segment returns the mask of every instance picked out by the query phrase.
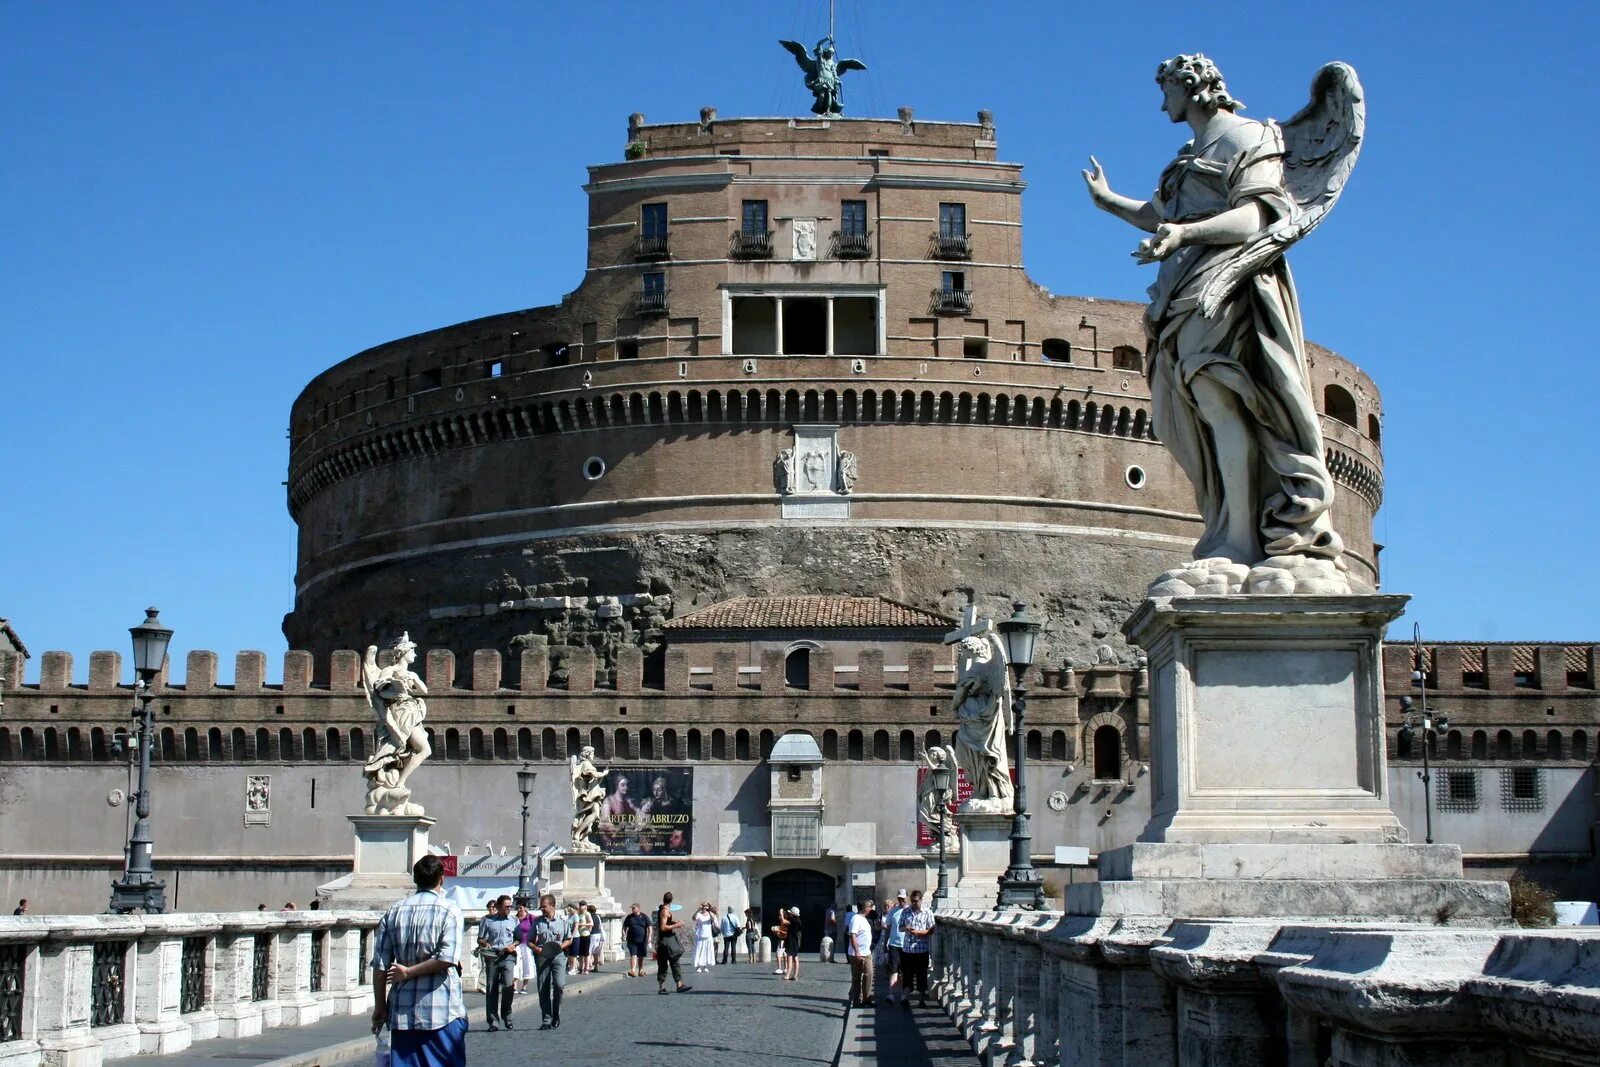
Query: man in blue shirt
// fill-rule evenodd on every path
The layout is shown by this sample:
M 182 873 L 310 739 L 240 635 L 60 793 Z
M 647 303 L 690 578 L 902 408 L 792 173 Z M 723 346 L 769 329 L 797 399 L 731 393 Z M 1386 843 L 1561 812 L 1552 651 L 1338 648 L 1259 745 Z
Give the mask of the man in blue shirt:
M 574 934 L 571 920 L 557 911 L 555 896 L 545 893 L 540 899 L 540 915 L 535 918 L 532 929 L 532 943 L 537 959 L 537 983 L 542 1019 L 541 1030 L 556 1029 L 560 1024 L 560 1009 L 566 974 L 564 954 L 573 942 Z
M 733 906 L 729 905 L 721 921 L 720 932 L 724 943 L 721 964 L 733 964 L 735 961 L 738 936 L 742 929 L 742 925 L 736 917 Z
M 911 892 L 909 905 L 902 909 L 898 917 L 898 924 L 903 935 L 902 964 L 903 974 L 901 1000 L 909 1009 L 908 995 L 914 986 L 920 994 L 919 1006 L 927 1007 L 928 977 L 931 942 L 935 920 L 933 913 L 923 907 L 921 890 Z
M 899 923 L 900 917 L 906 908 L 907 900 L 907 891 L 903 889 L 897 894 L 895 905 L 889 909 L 884 921 L 886 967 L 888 976 L 888 992 L 886 998 L 888 1003 L 895 1003 L 901 977 L 902 955 L 904 936 Z M 902 1004 L 906 1001 L 902 990 L 898 995 L 898 999 Z
M 498 1029 L 497 1020 L 508 1030 L 512 1030 L 511 1012 L 516 974 L 516 949 L 517 921 L 510 917 L 511 897 L 503 894 L 496 901 L 491 913 L 479 924 L 478 949 L 484 960 L 486 976 L 485 993 L 488 1030 L 493 1033 Z
M 466 1067 L 465 1038 L 467 1023 L 460 978 L 460 949 L 463 919 L 459 909 L 441 894 L 445 868 L 439 858 L 428 854 L 412 867 L 417 892 L 392 906 L 380 922 L 375 935 L 372 961 L 374 1001 L 372 1024 L 374 1032 L 387 1023 L 391 1031 L 391 1067 Z

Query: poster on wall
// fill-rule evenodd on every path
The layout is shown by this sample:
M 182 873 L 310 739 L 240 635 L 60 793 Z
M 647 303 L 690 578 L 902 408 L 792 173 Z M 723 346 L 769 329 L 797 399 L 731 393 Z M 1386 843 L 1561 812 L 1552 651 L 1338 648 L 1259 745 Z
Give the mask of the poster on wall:
M 693 767 L 620 767 L 609 768 L 605 781 L 606 792 L 598 832 L 600 843 L 609 855 L 690 855 L 692 850 Z
M 971 798 L 972 788 L 964 770 L 957 768 L 957 783 L 954 797 L 948 806 L 946 818 L 953 822 L 957 807 Z M 938 829 L 936 825 L 931 825 L 919 818 L 917 826 L 917 847 L 922 850 L 937 847 L 938 837 Z M 918 811 L 922 811 L 920 800 L 927 788 L 927 777 L 931 772 L 928 767 L 921 767 L 918 771 L 917 781 Z

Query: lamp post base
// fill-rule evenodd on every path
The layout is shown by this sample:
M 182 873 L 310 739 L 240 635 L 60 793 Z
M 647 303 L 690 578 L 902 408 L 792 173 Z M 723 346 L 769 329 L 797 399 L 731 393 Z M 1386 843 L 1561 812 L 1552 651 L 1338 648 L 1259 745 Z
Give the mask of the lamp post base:
M 110 909 L 112 913 L 124 914 L 140 911 L 147 913 L 161 913 L 165 911 L 165 883 L 161 881 L 120 880 L 113 883 Z
M 1022 870 L 1009 870 L 999 879 L 998 909 L 1045 910 L 1046 903 L 1043 885 L 1036 869 L 1030 867 Z

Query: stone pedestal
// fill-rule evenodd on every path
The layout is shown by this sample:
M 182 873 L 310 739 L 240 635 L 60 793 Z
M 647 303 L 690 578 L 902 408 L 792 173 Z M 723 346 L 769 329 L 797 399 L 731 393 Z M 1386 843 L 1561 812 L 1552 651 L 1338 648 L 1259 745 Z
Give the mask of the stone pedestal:
M 1012 814 L 958 812 L 955 816 L 959 831 L 961 846 L 957 860 L 958 874 L 945 907 L 959 909 L 992 909 L 996 907 L 999 891 L 999 880 L 1008 868 L 1010 859 L 1010 835 L 1013 819 Z
M 318 896 L 335 908 L 353 910 L 384 910 L 397 901 L 416 891 L 411 869 L 429 850 L 429 831 L 436 820 L 425 816 L 375 815 L 348 815 L 354 831 L 354 861 L 352 874 L 319 887 Z
M 567 851 L 562 853 L 563 877 L 563 887 L 560 895 L 562 905 L 574 904 L 582 900 L 594 905 L 602 915 L 617 911 L 617 904 L 606 886 L 605 871 L 606 857 L 604 853 Z
M 1457 845 L 1410 845 L 1388 804 L 1380 647 L 1386 625 L 1400 614 L 1407 597 L 1391 595 L 1230 595 L 1148 599 L 1122 628 L 1149 655 L 1152 815 L 1138 843 L 1100 854 L 1100 882 L 1068 887 L 1067 912 L 1080 915 L 1233 918 L 1290 918 L 1487 924 L 1508 919 L 1508 895 L 1504 884 L 1465 880 Z

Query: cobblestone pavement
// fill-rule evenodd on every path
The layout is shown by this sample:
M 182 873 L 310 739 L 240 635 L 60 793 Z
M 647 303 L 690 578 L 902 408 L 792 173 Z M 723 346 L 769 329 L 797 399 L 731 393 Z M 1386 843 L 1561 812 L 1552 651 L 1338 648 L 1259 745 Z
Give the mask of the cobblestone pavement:
M 969 1050 L 960 1059 L 944 1057 L 954 1031 L 941 1013 L 931 1010 L 913 1013 L 900 1008 L 847 1012 L 848 972 L 846 965 L 807 962 L 797 982 L 781 981 L 770 964 L 718 966 L 708 974 L 685 973 L 691 992 L 659 996 L 654 978 L 609 978 L 564 999 L 561 1029 L 542 1032 L 536 995 L 518 996 L 512 1012 L 516 1030 L 490 1033 L 483 1026 L 483 997 L 469 994 L 468 1003 L 473 1028 L 468 1038 L 468 1062 L 475 1067 L 521 1067 L 530 1062 L 579 1064 L 596 1059 L 623 1067 L 740 1067 L 755 1064 L 975 1064 Z M 933 1039 L 924 1039 L 918 1031 L 931 1031 Z

